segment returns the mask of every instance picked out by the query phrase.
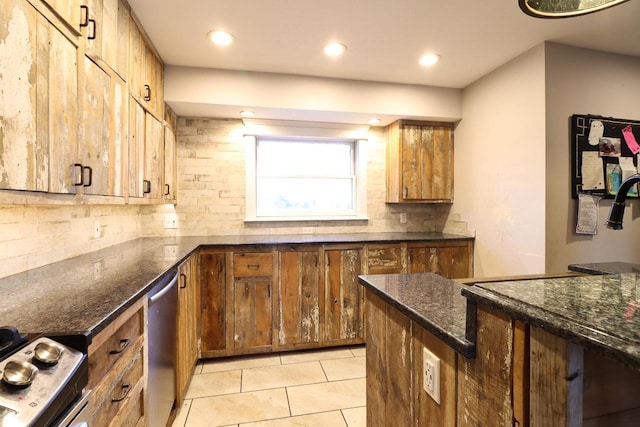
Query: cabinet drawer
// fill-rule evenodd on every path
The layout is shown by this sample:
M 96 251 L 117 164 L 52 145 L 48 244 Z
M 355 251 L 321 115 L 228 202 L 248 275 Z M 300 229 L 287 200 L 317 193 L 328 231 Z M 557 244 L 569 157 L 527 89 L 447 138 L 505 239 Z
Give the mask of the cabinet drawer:
M 234 277 L 255 277 L 272 276 L 273 272 L 273 257 L 272 253 L 246 253 L 242 254 L 233 254 L 233 273 Z
M 111 424 L 111 422 L 121 410 L 126 411 L 131 408 L 129 405 L 136 406 L 136 403 L 139 399 L 142 388 L 143 364 L 143 339 L 141 338 L 132 343 L 132 351 L 125 352 L 132 357 L 121 358 L 107 374 L 94 390 L 92 396 L 93 412 L 93 420 L 96 426 L 106 426 Z
M 129 353 L 130 347 L 143 335 L 143 312 L 140 310 L 136 312 L 96 349 L 89 354 L 89 388 L 92 389 L 100 382 L 112 366 L 114 366 L 123 355 Z M 105 329 L 104 333 L 109 333 Z
M 394 274 L 403 273 L 405 268 L 404 265 L 402 246 L 398 245 L 368 245 L 368 274 Z

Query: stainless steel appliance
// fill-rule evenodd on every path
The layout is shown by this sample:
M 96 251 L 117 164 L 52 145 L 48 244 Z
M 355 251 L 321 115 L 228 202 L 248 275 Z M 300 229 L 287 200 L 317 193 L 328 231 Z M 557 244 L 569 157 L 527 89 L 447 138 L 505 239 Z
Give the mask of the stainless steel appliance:
M 86 407 L 88 400 L 83 400 L 83 391 L 88 381 L 88 364 L 86 354 L 46 337 L 37 337 L 24 343 L 20 340 L 14 340 L 16 346 L 5 350 L 5 356 L 0 361 L 0 426 L 27 426 L 32 427 L 57 426 L 65 426 L 60 420 L 71 411 L 80 410 Z
M 148 310 L 148 349 L 149 353 L 148 360 L 148 387 L 149 391 L 148 404 L 148 418 L 150 427 L 165 427 L 176 399 L 175 371 L 176 341 L 177 286 L 178 276 L 177 271 L 173 271 L 149 291 Z

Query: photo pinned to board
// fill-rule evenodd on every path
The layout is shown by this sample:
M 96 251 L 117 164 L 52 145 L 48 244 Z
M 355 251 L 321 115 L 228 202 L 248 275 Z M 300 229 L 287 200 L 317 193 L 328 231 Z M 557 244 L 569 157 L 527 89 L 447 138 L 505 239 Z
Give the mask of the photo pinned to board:
M 605 157 L 621 157 L 621 138 L 603 137 L 599 138 L 599 148 L 600 156 Z

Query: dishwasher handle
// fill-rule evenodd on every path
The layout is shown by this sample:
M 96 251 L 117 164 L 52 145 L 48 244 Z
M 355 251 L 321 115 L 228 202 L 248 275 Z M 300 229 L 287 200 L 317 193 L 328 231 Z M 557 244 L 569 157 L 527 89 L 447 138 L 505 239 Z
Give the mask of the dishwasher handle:
M 179 275 L 176 273 L 174 276 L 166 286 L 152 296 L 150 296 L 148 302 L 149 306 L 153 305 L 155 303 L 159 300 L 173 288 L 176 284 L 178 280 Z

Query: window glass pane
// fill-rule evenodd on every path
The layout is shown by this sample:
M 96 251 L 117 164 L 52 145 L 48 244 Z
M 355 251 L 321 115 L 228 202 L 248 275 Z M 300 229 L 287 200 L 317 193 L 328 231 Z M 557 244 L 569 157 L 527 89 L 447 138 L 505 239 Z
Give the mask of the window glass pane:
M 353 178 L 320 179 L 316 178 L 263 178 L 258 180 L 257 186 L 258 200 L 258 215 L 285 214 L 289 211 L 296 211 L 306 214 L 329 213 L 354 213 Z
M 319 142 L 259 140 L 258 144 L 257 157 L 257 170 L 258 176 L 344 176 L 351 176 L 353 172 L 353 142 Z

